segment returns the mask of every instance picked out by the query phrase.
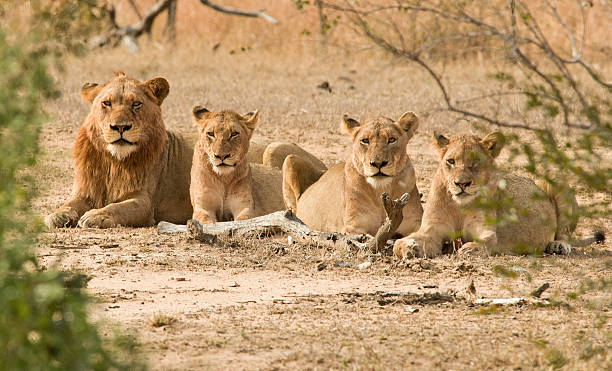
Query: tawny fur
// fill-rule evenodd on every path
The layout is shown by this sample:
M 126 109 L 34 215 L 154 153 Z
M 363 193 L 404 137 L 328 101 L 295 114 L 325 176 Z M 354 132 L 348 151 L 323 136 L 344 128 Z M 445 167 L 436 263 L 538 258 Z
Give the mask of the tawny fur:
M 403 211 L 403 220 L 396 233 L 406 235 L 419 227 L 423 211 L 416 183 L 415 171 L 406 151 L 407 144 L 418 126 L 418 119 L 414 113 L 408 111 L 397 121 L 382 117 L 367 120 L 361 123 L 345 116 L 342 121 L 342 127 L 352 138 L 353 143 L 350 158 L 346 163 L 339 163 L 328 170 L 312 185 L 302 179 L 305 174 L 320 174 L 319 170 L 288 157 L 283 166 L 283 196 L 288 207 L 292 208 L 299 218 L 313 229 L 332 232 L 363 233 L 374 235 L 386 218 L 380 196 L 385 191 L 395 200 L 405 193 L 410 193 L 410 199 Z
M 155 78 L 142 83 L 118 72 L 115 77 L 103 84 L 85 84 L 81 92 L 82 99 L 92 104 L 90 112 L 79 130 L 72 152 L 76 170 L 72 197 L 55 212 L 47 216 L 46 223 L 49 227 L 75 226 L 104 228 L 116 226 L 148 226 L 162 220 L 183 224 L 192 214 L 188 191 L 192 152 L 191 146 L 180 136 L 165 130 L 160 106 L 169 91 L 169 85 L 164 78 Z M 131 143 L 113 144 L 120 137 Z M 128 128 L 121 133 L 116 128 L 124 126 Z
M 193 218 L 202 223 L 247 219 L 284 209 L 281 187 L 282 183 L 282 176 L 278 167 L 289 154 L 300 156 L 306 154 L 305 158 L 309 159 L 314 158 L 313 165 L 321 161 L 292 143 L 277 142 L 269 144 L 261 153 L 263 165 L 249 163 L 250 140 L 258 119 L 258 113 L 254 112 L 243 116 L 228 110 L 211 112 L 197 105 L 193 111 L 193 119 L 199 128 L 200 135 L 194 151 L 190 191 L 193 208 Z
M 421 226 L 417 232 L 395 242 L 394 254 L 399 257 L 434 257 L 441 254 L 443 243 L 461 235 L 464 244 L 459 252 L 466 255 L 485 256 L 491 254 L 537 254 L 545 251 L 553 244 L 563 247 L 562 251 L 568 252 L 571 248 L 566 240 L 575 228 L 575 221 L 567 218 L 575 212 L 575 199 L 569 188 L 554 192 L 550 189 L 544 190 L 537 186 L 531 179 L 517 175 L 498 173 L 494 166 L 494 160 L 502 150 L 501 133 L 492 133 L 482 139 L 472 135 L 459 136 L 448 139 L 435 133 L 433 144 L 440 153 L 440 163 L 434 175 Z M 498 201 L 497 207 L 489 210 L 475 207 L 475 200 L 488 200 Z M 499 202 L 501 194 L 510 197 L 510 205 Z M 505 221 L 497 226 L 485 221 L 496 218 Z M 564 199 L 563 203 L 556 201 Z

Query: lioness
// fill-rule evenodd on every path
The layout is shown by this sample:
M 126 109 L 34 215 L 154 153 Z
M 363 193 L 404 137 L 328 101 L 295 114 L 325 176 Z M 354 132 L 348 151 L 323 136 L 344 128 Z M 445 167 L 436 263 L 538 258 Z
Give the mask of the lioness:
M 282 163 L 287 153 L 304 159 L 312 166 L 324 165 L 313 156 L 294 144 L 278 142 L 268 145 L 262 154 L 264 165 L 248 163 L 249 143 L 259 117 L 258 111 L 242 115 L 230 110 L 226 110 L 211 112 L 201 106 L 196 106 L 193 110 L 193 120 L 199 127 L 200 134 L 193 156 L 190 192 L 193 209 L 193 218 L 202 223 L 247 219 L 284 209 L 281 187 L 282 177 L 280 170 L 275 167 Z
M 319 174 L 320 170 L 309 166 L 295 156 L 288 156 L 283 165 L 283 195 L 286 205 L 293 210 L 300 219 L 310 227 L 317 230 L 358 234 L 365 233 L 374 235 L 385 219 L 386 215 L 380 199 L 381 193 L 386 192 L 395 199 L 406 193 L 410 194 L 409 202 L 403 210 L 403 220 L 397 231 L 400 235 L 406 235 L 419 227 L 423 211 L 417 186 L 415 172 L 406 150 L 408 141 L 414 134 L 418 126 L 418 117 L 412 112 L 407 112 L 396 121 L 384 117 L 380 117 L 359 122 L 345 115 L 342 119 L 341 126 L 352 138 L 352 150 L 350 159 L 345 163 L 336 164 L 321 176 L 319 180 L 308 187 L 308 181 L 303 181 L 304 174 Z
M 492 133 L 483 138 L 472 135 L 457 136 L 450 139 L 434 133 L 433 145 L 439 152 L 440 162 L 433 179 L 421 226 L 417 232 L 395 242 L 394 254 L 399 257 L 433 257 L 442 253 L 442 243 L 460 235 L 464 243 L 459 252 L 468 255 L 538 253 L 542 252 L 569 253 L 571 247 L 566 241 L 576 227 L 577 219 L 575 212 L 577 205 L 574 195 L 567 189 L 554 193 L 549 186 L 544 190 L 530 179 L 512 174 L 498 174 L 494 167 L 494 160 L 499 154 L 503 146 L 501 133 Z M 485 211 L 475 205 L 494 199 L 497 209 Z M 505 220 L 497 226 L 489 220 L 501 217 Z M 504 200 L 500 194 L 510 197 Z
M 192 150 L 182 137 L 166 130 L 162 118 L 160 105 L 169 93 L 169 83 L 160 77 L 141 82 L 128 77 L 122 72 L 117 72 L 113 78 L 103 84 L 88 83 L 83 86 L 81 92 L 82 99 L 91 104 L 91 110 L 78 132 L 72 152 L 74 157 L 76 174 L 71 198 L 55 212 L 47 216 L 45 220 L 48 227 L 74 226 L 108 228 L 119 225 L 128 226 L 149 226 L 160 220 L 183 224 L 191 215 L 192 211 L 188 192 Z

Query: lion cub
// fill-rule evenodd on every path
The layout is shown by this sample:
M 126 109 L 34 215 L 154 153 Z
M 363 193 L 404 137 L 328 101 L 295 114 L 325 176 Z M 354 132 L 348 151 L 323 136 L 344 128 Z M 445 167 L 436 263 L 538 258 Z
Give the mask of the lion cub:
M 494 161 L 502 149 L 501 134 L 493 132 L 482 139 L 471 134 L 449 138 L 434 133 L 433 146 L 439 151 L 440 163 L 432 181 L 431 189 L 420 229 L 409 236 L 395 242 L 394 253 L 399 258 L 417 256 L 433 257 L 442 254 L 442 243 L 461 235 L 464 243 L 459 252 L 466 255 L 507 254 L 519 254 L 547 252 L 570 253 L 571 246 L 562 240 L 568 239 L 576 226 L 577 218 L 575 213 L 577 202 L 568 187 L 556 193 L 539 187 L 531 179 L 513 174 L 498 174 L 494 167 Z M 496 209 L 486 211 L 476 207 L 477 203 L 487 202 L 487 200 L 496 200 Z M 487 220 L 505 215 L 504 222 L 496 226 Z M 504 200 L 500 196 L 500 189 L 504 194 Z
M 252 112 L 242 115 L 230 110 L 226 110 L 211 112 L 200 106 L 193 108 L 193 120 L 199 127 L 199 137 L 194 150 L 190 189 L 191 201 L 193 208 L 193 218 L 202 223 L 206 223 L 247 219 L 284 209 L 282 194 L 282 177 L 280 169 L 276 168 L 284 159 L 290 153 L 310 164 L 322 164 L 318 159 L 294 144 L 288 143 L 273 143 L 267 146 L 262 155 L 264 165 L 248 163 L 249 143 L 259 117 L 258 111 Z
M 347 162 L 337 164 L 324 173 L 315 183 L 308 187 L 309 183 L 303 179 L 306 174 L 319 174 L 320 170 L 310 166 L 294 156 L 288 156 L 283 163 L 283 195 L 286 205 L 293 210 L 300 219 L 310 227 L 317 230 L 358 234 L 365 233 L 374 235 L 386 218 L 380 197 L 384 191 L 395 199 L 406 193 L 410 193 L 410 199 L 403 211 L 403 220 L 397 231 L 400 235 L 406 235 L 418 229 L 423 211 L 417 186 L 415 172 L 406 150 L 407 143 L 414 134 L 418 126 L 418 118 L 413 112 L 407 112 L 396 121 L 384 117 L 380 117 L 359 122 L 346 116 L 342 118 L 341 126 L 353 139 L 351 155 Z

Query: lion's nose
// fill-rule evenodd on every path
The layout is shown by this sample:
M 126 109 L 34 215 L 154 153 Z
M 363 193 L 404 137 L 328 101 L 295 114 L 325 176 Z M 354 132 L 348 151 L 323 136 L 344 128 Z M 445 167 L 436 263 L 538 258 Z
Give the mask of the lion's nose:
M 380 169 L 389 163 L 387 162 L 389 161 L 382 161 L 378 162 L 370 162 L 370 165 L 379 169 Z
M 122 124 L 118 124 L 114 125 L 110 125 L 111 130 L 114 130 L 120 132 L 118 133 L 122 133 L 131 129 L 132 125 Z
M 222 160 L 222 161 L 230 157 L 230 154 L 222 155 L 218 155 L 216 154 L 214 155 L 216 159 Z
M 471 185 L 471 181 L 465 182 L 460 182 L 454 181 L 455 185 L 459 187 L 463 190 L 464 190 Z

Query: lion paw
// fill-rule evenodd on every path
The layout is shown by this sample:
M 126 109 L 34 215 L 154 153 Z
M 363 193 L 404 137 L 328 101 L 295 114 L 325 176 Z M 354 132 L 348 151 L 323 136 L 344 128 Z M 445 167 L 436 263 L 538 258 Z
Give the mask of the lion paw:
M 66 227 L 71 227 L 76 226 L 78 219 L 78 215 L 75 211 L 71 210 L 59 210 L 55 212 L 46 216 L 44 221 L 46 226 L 50 229 Z
M 423 255 L 422 243 L 413 238 L 401 238 L 403 239 L 396 240 L 393 247 L 393 255 L 400 259 L 408 259 L 418 257 L 422 257 Z
M 80 218 L 78 222 L 78 226 L 84 228 L 110 228 L 116 226 L 115 222 L 114 217 L 105 212 L 98 209 L 94 209 L 87 212 Z
M 475 242 L 468 242 L 463 244 L 457 252 L 459 256 L 463 258 L 486 257 L 487 253 L 486 247 L 482 245 Z
M 572 251 L 572 246 L 568 243 L 564 241 L 556 240 L 548 243 L 545 252 L 549 254 L 569 255 Z

